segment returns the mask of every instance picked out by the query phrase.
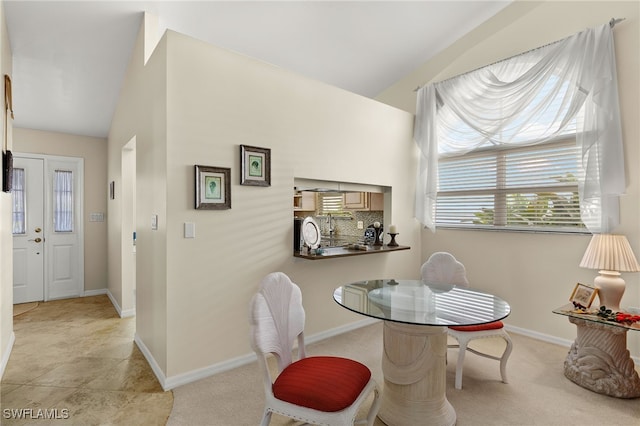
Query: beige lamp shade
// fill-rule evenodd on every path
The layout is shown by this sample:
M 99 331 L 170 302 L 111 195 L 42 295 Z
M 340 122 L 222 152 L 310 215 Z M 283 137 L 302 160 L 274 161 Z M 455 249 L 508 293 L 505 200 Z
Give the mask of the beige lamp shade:
M 640 267 L 627 239 L 624 235 L 603 234 L 594 234 L 591 240 L 580 263 L 580 267 L 602 270 L 624 272 L 636 272 L 640 271 Z

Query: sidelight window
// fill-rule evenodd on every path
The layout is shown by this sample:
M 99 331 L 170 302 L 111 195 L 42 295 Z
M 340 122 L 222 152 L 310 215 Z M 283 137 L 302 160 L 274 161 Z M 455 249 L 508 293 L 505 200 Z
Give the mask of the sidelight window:
M 21 168 L 14 168 L 12 174 L 12 206 L 13 228 L 13 234 L 17 235 L 26 234 L 26 204 L 25 181 L 25 170 Z
M 54 232 L 73 232 L 74 216 L 73 205 L 74 205 L 73 182 L 73 174 L 71 171 L 55 170 L 54 175 L 53 207 L 54 211 Z

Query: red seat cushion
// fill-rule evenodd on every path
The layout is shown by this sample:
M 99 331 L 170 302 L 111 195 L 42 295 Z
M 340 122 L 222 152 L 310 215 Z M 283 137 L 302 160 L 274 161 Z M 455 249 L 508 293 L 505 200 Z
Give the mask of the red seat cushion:
M 502 321 L 497 321 L 489 323 L 477 325 L 461 326 L 450 326 L 449 328 L 456 331 L 465 331 L 469 332 L 478 331 L 485 331 L 490 330 L 499 329 L 504 327 Z
M 326 412 L 334 412 L 342 410 L 351 405 L 360 394 L 370 379 L 372 373 L 365 365 L 350 359 L 326 356 L 304 358 L 291 364 L 282 371 L 273 384 L 273 393 L 276 398 L 294 404 Z

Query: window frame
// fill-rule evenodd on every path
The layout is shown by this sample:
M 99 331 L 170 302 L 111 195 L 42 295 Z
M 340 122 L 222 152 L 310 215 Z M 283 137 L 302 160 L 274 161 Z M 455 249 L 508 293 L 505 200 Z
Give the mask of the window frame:
M 562 234 L 591 234 L 580 219 L 581 226 L 517 226 L 508 224 L 508 215 L 507 200 L 509 195 L 518 194 L 530 194 L 548 192 L 561 194 L 570 193 L 578 194 L 578 181 L 565 184 L 545 185 L 511 186 L 505 184 L 507 177 L 505 158 L 510 154 L 557 148 L 575 147 L 576 157 L 576 170 L 569 170 L 565 172 L 581 173 L 580 166 L 580 150 L 576 143 L 576 134 L 572 133 L 543 143 L 518 146 L 506 146 L 486 148 L 459 155 L 442 156 L 438 161 L 438 189 L 434 214 L 436 227 L 440 229 L 475 230 L 506 232 L 520 232 Z M 495 184 L 490 188 L 441 191 L 441 173 L 443 169 L 440 165 L 444 163 L 456 161 L 462 159 L 485 158 L 493 153 L 496 157 L 495 166 Z M 498 221 L 494 218 L 493 224 L 462 223 L 441 222 L 438 218 L 438 213 L 442 200 L 456 196 L 493 196 L 493 213 L 500 212 Z M 579 219 L 580 207 L 579 200 L 576 204 Z

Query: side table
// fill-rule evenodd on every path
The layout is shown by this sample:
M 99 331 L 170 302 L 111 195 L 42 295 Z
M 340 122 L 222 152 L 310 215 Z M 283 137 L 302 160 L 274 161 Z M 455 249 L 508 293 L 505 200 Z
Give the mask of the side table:
M 564 370 L 565 376 L 577 384 L 595 392 L 619 398 L 635 398 L 640 397 L 640 380 L 633 361 L 628 350 L 626 337 L 629 330 L 640 330 L 636 323 L 632 326 L 603 320 L 596 315 L 579 313 L 574 312 L 572 304 L 553 310 L 553 313 L 567 316 L 570 322 L 577 326 L 577 336 L 569 351 L 564 363 Z

